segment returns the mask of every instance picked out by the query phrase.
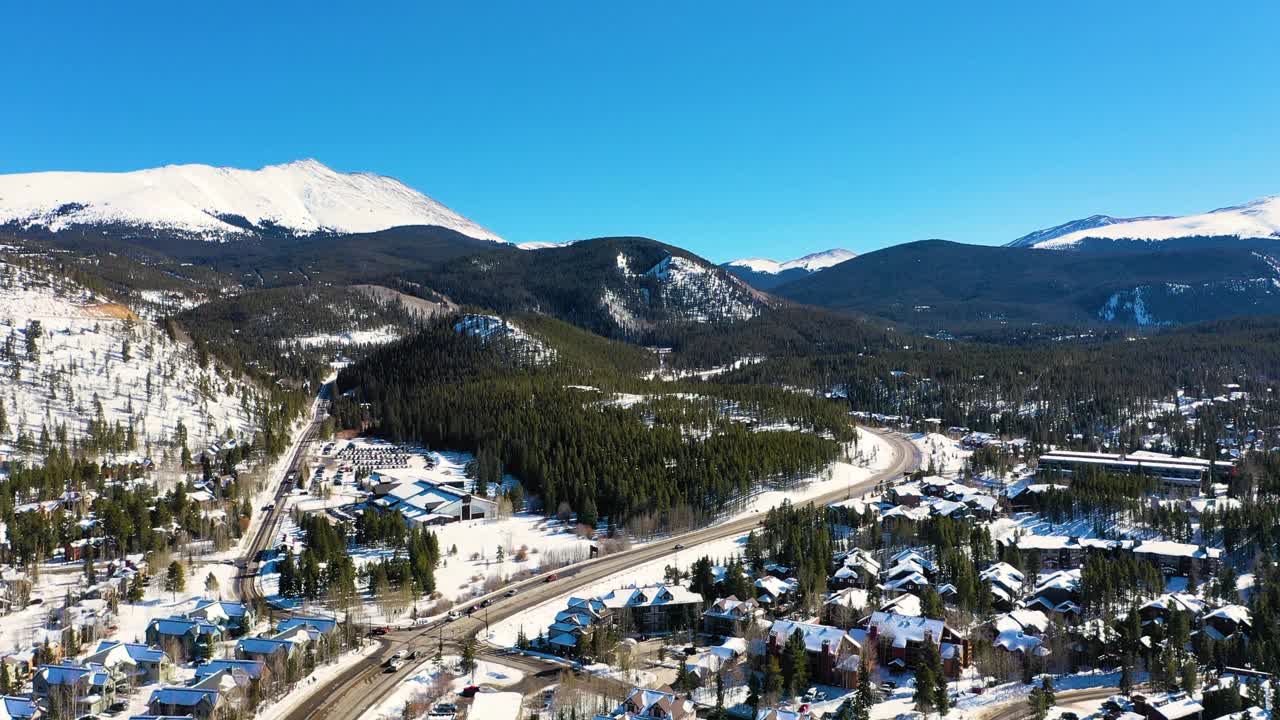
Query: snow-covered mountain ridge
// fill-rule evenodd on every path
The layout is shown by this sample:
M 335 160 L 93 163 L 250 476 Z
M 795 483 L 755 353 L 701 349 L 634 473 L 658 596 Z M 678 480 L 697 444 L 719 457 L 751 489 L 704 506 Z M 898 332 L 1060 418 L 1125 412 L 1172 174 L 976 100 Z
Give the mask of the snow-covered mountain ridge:
M 781 262 L 762 258 L 747 258 L 731 261 L 724 265 L 728 267 L 742 267 L 757 273 L 777 274 L 792 270 L 802 270 L 806 272 L 814 272 L 840 263 L 856 257 L 856 253 L 845 249 L 837 248 L 821 252 L 813 253 L 793 260 Z
M 210 241 L 235 240 L 269 232 L 303 236 L 320 233 L 364 233 L 411 225 L 438 225 L 477 239 L 504 242 L 500 237 L 396 179 L 369 173 L 341 173 L 311 159 L 250 170 L 202 165 L 175 165 L 121 173 L 57 172 L 0 175 L 0 225 L 47 229 L 55 232 L 79 226 L 135 226 L 179 233 Z
M 1075 249 L 1087 238 L 1158 241 L 1201 236 L 1209 237 L 1231 236 L 1243 239 L 1259 239 L 1280 238 L 1280 194 L 1258 199 L 1241 205 L 1217 209 L 1206 213 L 1179 217 L 1156 216 L 1122 219 L 1099 215 L 1031 233 L 1010 243 L 1010 247 L 1028 247 L 1044 249 Z

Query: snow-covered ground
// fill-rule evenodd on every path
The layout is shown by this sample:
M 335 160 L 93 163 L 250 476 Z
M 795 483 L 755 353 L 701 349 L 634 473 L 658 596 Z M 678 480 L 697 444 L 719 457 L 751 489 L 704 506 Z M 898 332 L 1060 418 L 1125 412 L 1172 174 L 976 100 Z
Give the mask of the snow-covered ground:
M 395 341 L 401 337 L 402 333 L 400 329 L 393 326 L 386 326 L 379 328 L 360 330 L 351 330 L 338 333 L 312 335 L 294 338 L 283 342 L 288 343 L 295 342 L 307 347 L 334 345 L 365 345 L 384 344 Z
M 638 565 L 585 587 L 576 587 L 546 602 L 492 625 L 488 634 L 482 638 L 495 645 L 506 647 L 513 647 L 521 630 L 530 638 L 534 638 L 552 623 L 557 612 L 564 609 L 570 596 L 583 597 L 606 594 L 619 588 L 641 586 L 662 581 L 666 566 L 674 566 L 686 571 L 692 563 L 704 556 L 710 557 L 714 562 L 740 555 L 746 541 L 746 534 L 692 546 L 671 555 Z
M 65 425 L 71 436 L 85 436 L 98 415 L 98 402 L 106 423 L 135 428 L 138 453 L 145 455 L 149 447 L 173 440 L 179 421 L 184 425 L 192 453 L 228 432 L 242 438 L 254 431 L 249 411 L 258 393 L 252 386 L 222 370 L 214 361 L 201 368 L 194 349 L 170 339 L 162 330 L 134 315 L 128 307 L 112 303 L 63 278 L 0 262 L 0 345 L 12 348 L 12 358 L 0 357 L 0 401 L 5 407 L 10 433 L 0 439 L 0 455 L 9 450 L 21 431 L 38 438 L 43 425 L 52 433 L 58 425 Z M 26 341 L 35 321 L 40 324 L 34 359 L 28 356 Z M 152 447 L 159 461 L 160 447 Z
M 649 584 L 662 581 L 666 566 L 672 565 L 685 570 L 697 559 L 707 556 L 720 563 L 740 554 L 746 538 L 745 534 L 689 547 L 670 556 L 637 566 L 587 587 L 573 590 L 494 625 L 487 637 L 488 642 L 501 646 L 513 646 L 521 629 L 531 638 L 551 624 L 556 613 L 564 608 L 569 597 L 602 594 L 623 587 Z M 877 434 L 860 430 L 859 448 L 862 458 L 855 458 L 860 463 L 865 462 L 866 466 L 843 462 L 834 463 L 824 475 L 828 475 L 790 491 L 768 491 L 755 496 L 739 513 L 726 520 L 764 512 L 787 501 L 800 502 L 853 485 L 868 478 L 878 470 L 888 466 L 892 459 L 892 446 Z
M 443 555 L 435 574 L 438 593 L 450 601 L 464 601 L 485 593 L 485 584 L 503 583 L 511 576 L 587 559 L 591 541 L 576 533 L 576 524 L 521 511 L 508 517 L 463 521 L 433 528 Z M 305 478 L 311 489 L 309 493 L 296 490 L 286 498 L 284 509 L 308 512 L 351 505 L 365 500 L 369 494 L 354 484 L 351 473 L 339 473 L 343 463 L 340 453 L 346 447 L 388 447 L 379 440 L 336 441 L 325 454 L 326 442 L 314 443 L 306 459 L 311 468 L 320 470 L 318 483 L 315 475 Z M 469 453 L 425 450 L 406 446 L 408 467 L 377 470 L 382 477 L 407 480 L 424 479 L 438 483 L 455 482 L 466 477 L 466 465 L 474 459 Z M 370 622 L 400 623 L 415 606 L 422 613 L 434 602 L 422 600 L 395 608 L 393 603 L 367 602 L 362 611 Z M 275 536 L 290 545 L 295 553 L 302 551 L 301 531 L 286 511 Z M 279 577 L 272 563 L 265 566 L 257 581 L 265 596 L 278 603 L 291 604 L 277 595 Z M 358 567 L 390 558 L 394 553 L 386 547 L 356 547 L 350 554 Z M 516 483 L 516 478 L 505 476 L 503 487 Z M 495 484 L 487 490 L 492 497 L 501 489 Z M 473 483 L 467 481 L 468 488 L 474 490 Z M 501 547 L 502 561 L 497 560 Z
M 405 705 L 410 702 L 430 699 L 434 702 L 452 702 L 459 691 L 469 685 L 500 689 L 517 684 L 524 678 L 523 671 L 487 661 L 478 661 L 474 670 L 468 674 L 461 671 L 459 656 L 447 655 L 441 658 L 434 658 L 420 664 L 413 673 L 362 716 L 360 720 L 396 720 L 401 718 Z
M 937 433 L 917 434 L 910 435 L 909 440 L 920 449 L 922 455 L 921 462 L 922 469 L 933 468 L 936 474 L 946 477 L 953 477 L 960 473 L 967 459 L 972 455 L 972 451 L 962 448 L 958 442 L 944 435 Z
M 295 708 L 317 692 L 324 690 L 328 682 L 373 653 L 379 646 L 375 643 L 368 643 L 358 649 L 345 653 L 335 662 L 317 667 L 315 671 L 281 699 L 264 707 L 260 707 L 255 715 L 255 720 L 277 720 L 288 715 Z
M 950 683 L 951 691 L 960 693 L 948 718 L 982 718 L 998 707 L 1011 703 L 1024 703 L 1033 685 L 1018 683 L 1008 683 L 987 689 L 981 694 L 975 694 L 970 691 L 978 683 L 970 679 L 961 679 Z M 1083 672 L 1078 674 L 1056 677 L 1053 685 L 1058 692 L 1081 689 L 1115 686 L 1119 683 L 1119 673 L 1093 672 Z M 895 690 L 890 698 L 873 706 L 871 714 L 873 720 L 883 720 L 914 712 L 913 688 L 903 686 Z M 838 699 L 814 705 L 817 710 L 834 711 L 839 705 Z

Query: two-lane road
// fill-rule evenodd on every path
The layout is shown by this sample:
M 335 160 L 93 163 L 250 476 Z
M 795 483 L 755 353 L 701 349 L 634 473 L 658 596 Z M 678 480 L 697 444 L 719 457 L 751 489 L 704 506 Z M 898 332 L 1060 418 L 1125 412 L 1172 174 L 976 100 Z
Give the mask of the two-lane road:
M 289 460 L 276 487 L 270 510 L 264 511 L 257 507 L 254 511 L 265 513 L 245 553 L 238 561 L 240 572 L 238 577 L 237 590 L 242 601 L 250 604 L 260 598 L 255 579 L 260 570 L 258 558 L 260 552 L 269 546 L 278 526 L 278 522 L 284 511 L 284 500 L 299 479 L 298 474 L 307 449 L 318 433 L 321 425 L 327 416 L 328 399 L 333 387 L 332 383 L 326 383 L 321 389 L 312 407 L 311 417 L 306 427 L 301 430 L 290 452 Z M 292 482 L 286 481 L 291 475 L 296 479 Z

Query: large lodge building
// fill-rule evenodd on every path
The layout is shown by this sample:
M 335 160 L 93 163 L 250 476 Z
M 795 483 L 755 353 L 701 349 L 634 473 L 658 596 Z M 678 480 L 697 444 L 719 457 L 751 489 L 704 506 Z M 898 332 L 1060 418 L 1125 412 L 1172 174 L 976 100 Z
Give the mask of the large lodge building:
M 1148 451 L 1138 451 L 1122 454 L 1070 451 L 1055 451 L 1039 456 L 1039 471 L 1044 474 L 1056 474 L 1059 478 L 1068 479 L 1078 470 L 1091 467 L 1118 474 L 1150 476 L 1159 479 L 1170 496 L 1183 497 L 1198 494 L 1205 480 L 1216 481 L 1224 479 L 1234 471 L 1234 463 L 1226 461 L 1214 461 L 1191 457 L 1180 457 Z

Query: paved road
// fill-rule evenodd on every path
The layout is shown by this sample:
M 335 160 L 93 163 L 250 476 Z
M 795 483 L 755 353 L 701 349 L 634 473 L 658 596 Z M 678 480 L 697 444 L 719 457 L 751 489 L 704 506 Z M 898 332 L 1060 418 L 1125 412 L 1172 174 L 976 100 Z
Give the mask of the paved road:
M 237 586 L 239 597 L 248 604 L 260 598 L 255 581 L 259 569 L 258 554 L 270 545 L 278 526 L 278 521 L 285 511 L 284 500 L 296 484 L 306 449 L 317 434 L 320 426 L 328 414 L 328 398 L 333 386 L 330 382 L 321 388 L 314 406 L 311 420 L 301 432 L 291 451 L 291 456 L 284 477 L 293 472 L 296 479 L 293 483 L 280 482 L 273 497 L 272 508 L 261 521 L 246 553 L 237 562 L 240 569 Z M 261 512 L 260 508 L 255 508 L 255 512 Z
M 513 584 L 502 590 L 515 589 L 517 593 L 510 598 L 495 592 L 491 606 L 459 620 L 394 631 L 379 639 L 380 647 L 369 656 L 320 687 L 286 716 L 284 720 L 356 720 L 413 673 L 419 662 L 409 662 L 398 672 L 385 672 L 383 665 L 396 651 L 416 649 L 433 654 L 441 644 L 455 653 L 466 639 L 482 634 L 486 626 L 634 567 L 678 552 L 676 545 L 689 547 L 747 533 L 762 522 L 761 515 L 753 515 L 650 543 L 634 549 L 609 555 L 555 571 L 559 579 L 547 583 L 546 574 Z M 857 484 L 812 499 L 799 505 L 824 504 L 863 494 L 882 482 L 918 468 L 921 460 L 919 450 L 902 436 L 874 430 L 893 445 L 894 456 L 888 468 Z M 553 661 L 516 655 L 497 647 L 481 645 L 477 653 L 484 659 L 519 668 L 529 674 L 542 673 L 552 683 L 564 666 Z
M 1072 703 L 1102 700 L 1120 693 L 1119 687 L 1100 687 L 1055 692 L 1056 706 L 1064 706 Z M 1026 720 L 1032 717 L 1032 713 L 1025 696 L 1016 700 L 994 708 L 990 712 L 981 716 L 981 720 Z

